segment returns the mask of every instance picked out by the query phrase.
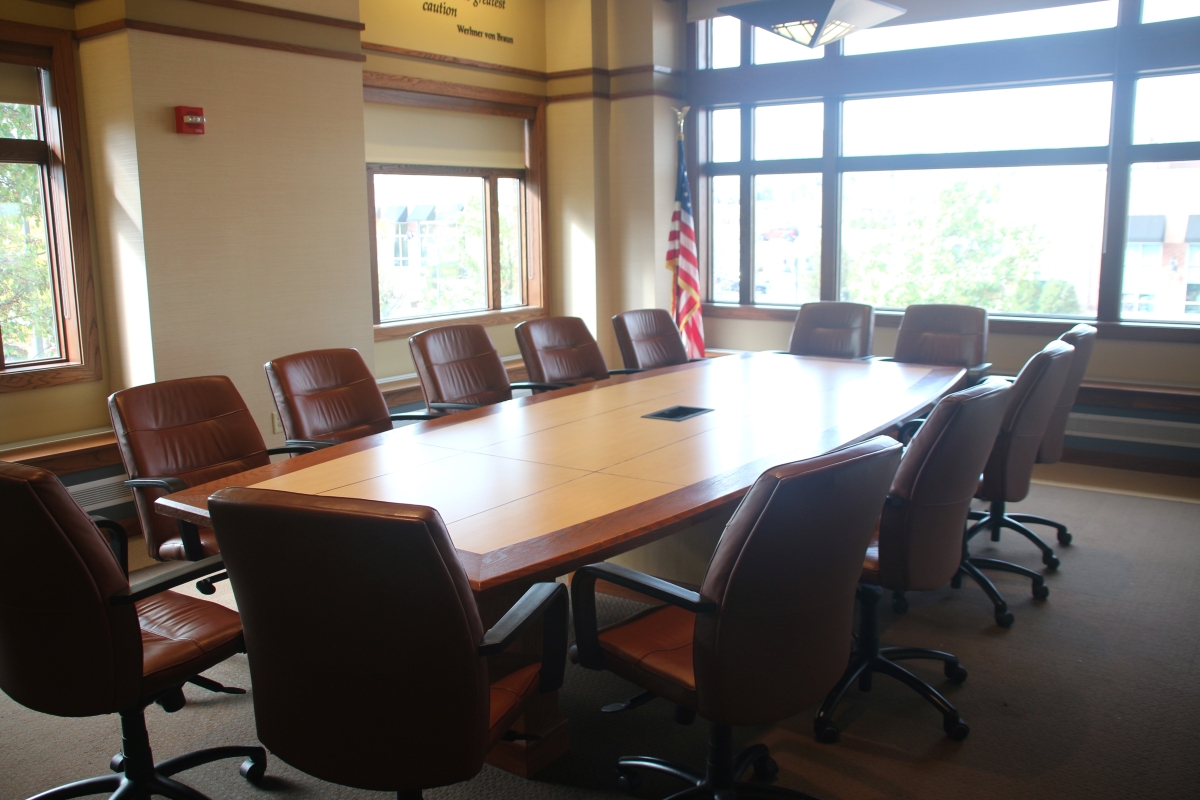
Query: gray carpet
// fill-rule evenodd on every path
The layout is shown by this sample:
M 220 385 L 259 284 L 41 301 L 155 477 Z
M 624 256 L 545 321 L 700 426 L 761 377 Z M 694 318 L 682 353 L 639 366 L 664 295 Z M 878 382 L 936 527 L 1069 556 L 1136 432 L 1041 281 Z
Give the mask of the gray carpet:
M 1037 486 L 1020 509 L 1055 517 L 1071 526 L 1077 544 L 1060 550 L 1062 569 L 1047 579 L 1053 593 L 1045 604 L 1031 600 L 1027 582 L 993 573 L 1018 619 L 1010 631 L 993 626 L 989 603 L 973 585 L 912 596 L 910 613 L 899 617 L 883 606 L 884 643 L 942 648 L 959 654 L 971 677 L 961 688 L 943 683 L 939 669 L 918 662 L 914 670 L 944 690 L 973 728 L 968 741 L 953 744 L 942 735 L 939 716 L 912 693 L 880 676 L 869 696 L 852 689 L 838 716 L 843 741 L 829 747 L 812 741 L 810 712 L 768 728 L 737 731 L 738 743 L 766 741 L 781 766 L 778 783 L 829 798 L 1175 798 L 1200 796 L 1200 604 L 1200 505 L 1044 486 Z M 598 706 L 633 695 L 638 690 L 618 678 L 570 666 L 560 703 L 571 724 L 572 751 L 530 782 L 489 767 L 471 782 L 427 792 L 429 798 L 582 798 L 614 796 L 613 761 L 622 754 L 652 754 L 702 766 L 706 727 L 675 725 L 671 706 L 661 699 L 628 714 L 603 715 Z M 117 718 L 61 719 L 33 713 L 0 694 L 0 797 L 21 798 L 65 782 L 101 773 L 120 743 Z M 153 706 L 146 715 L 157 758 L 203 747 L 255 741 L 250 697 L 214 695 L 188 687 L 188 707 L 170 716 Z M 184 781 L 215 798 L 386 798 L 315 781 L 273 758 L 263 788 L 254 790 L 237 776 L 235 761 L 206 766 L 181 775 Z M 975 551 L 1039 567 L 1037 552 L 1014 534 L 998 545 L 982 544 Z M 236 657 L 207 674 L 226 683 L 249 686 L 245 657 Z M 638 607 L 629 601 L 611 599 L 602 610 L 611 618 Z M 647 781 L 641 796 L 660 797 L 681 786 Z

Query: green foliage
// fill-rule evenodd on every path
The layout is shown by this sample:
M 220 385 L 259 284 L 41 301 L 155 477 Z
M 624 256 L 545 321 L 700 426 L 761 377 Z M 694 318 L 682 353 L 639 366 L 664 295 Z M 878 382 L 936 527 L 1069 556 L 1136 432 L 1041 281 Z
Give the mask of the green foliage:
M 996 311 L 1048 314 L 1078 314 L 1082 309 L 1073 286 L 1065 281 L 1038 279 L 1039 258 L 1046 247 L 1035 226 L 1006 226 L 997 220 L 993 207 L 997 202 L 1001 187 L 977 188 L 962 180 L 940 193 L 937 209 L 908 208 L 851 221 L 848 228 L 868 232 L 859 236 L 871 244 L 862 251 L 845 257 L 843 296 L 883 307 L 902 308 L 915 303 L 971 304 Z
M 59 354 L 55 301 L 46 244 L 46 228 L 39 166 L 27 164 L 0 163 L 0 327 L 3 331 L 5 360 L 9 363 L 33 359 L 55 357 Z M 31 107 L 0 104 L 0 135 L 7 136 L 30 124 Z

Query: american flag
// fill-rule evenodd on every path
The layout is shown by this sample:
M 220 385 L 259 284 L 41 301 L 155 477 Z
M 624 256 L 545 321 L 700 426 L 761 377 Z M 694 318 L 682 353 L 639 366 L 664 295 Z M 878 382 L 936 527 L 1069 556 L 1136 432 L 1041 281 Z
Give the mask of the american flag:
M 678 139 L 678 175 L 674 209 L 665 266 L 673 272 L 671 312 L 690 358 L 704 358 L 705 352 L 700 293 L 698 263 L 691 197 L 686 167 L 683 135 L 681 130 Z

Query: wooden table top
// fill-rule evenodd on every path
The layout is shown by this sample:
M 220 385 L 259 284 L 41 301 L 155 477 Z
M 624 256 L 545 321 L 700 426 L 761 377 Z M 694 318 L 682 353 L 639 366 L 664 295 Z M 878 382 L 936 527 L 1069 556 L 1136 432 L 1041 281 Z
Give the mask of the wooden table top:
M 774 465 L 811 457 L 870 437 L 913 415 L 953 387 L 964 373 L 959 368 L 748 353 L 738 357 L 723 357 L 523 398 L 398 429 L 293 458 L 158 499 L 158 512 L 207 526 L 207 498 L 221 487 L 236 486 L 434 506 L 444 518 L 476 593 L 518 581 L 551 578 L 674 532 L 740 499 L 761 472 Z M 704 407 L 713 411 L 682 421 L 645 419 L 644 415 L 677 405 Z

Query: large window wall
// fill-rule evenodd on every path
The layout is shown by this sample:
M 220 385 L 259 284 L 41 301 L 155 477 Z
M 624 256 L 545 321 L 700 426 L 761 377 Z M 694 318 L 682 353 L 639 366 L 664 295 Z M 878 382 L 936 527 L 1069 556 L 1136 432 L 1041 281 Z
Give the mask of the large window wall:
M 1173 326 L 1200 325 L 1200 16 L 1151 0 L 1107 0 L 1062 8 L 864 31 L 815 53 L 725 16 L 697 26 L 690 101 L 702 110 L 693 127 L 691 156 L 702 186 L 701 234 L 711 312 L 749 317 L 819 299 L 844 299 L 895 310 L 917 302 L 980 304 L 998 315 Z

